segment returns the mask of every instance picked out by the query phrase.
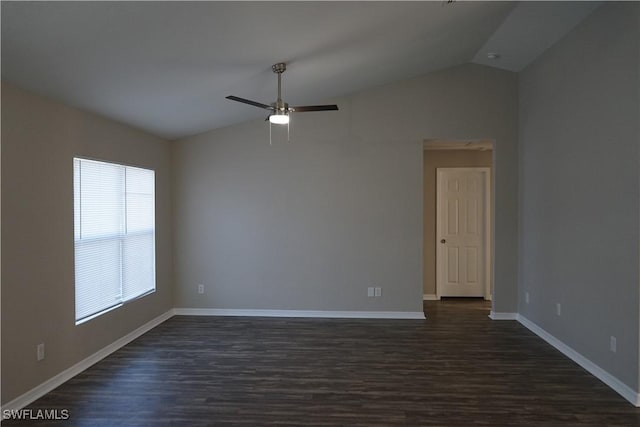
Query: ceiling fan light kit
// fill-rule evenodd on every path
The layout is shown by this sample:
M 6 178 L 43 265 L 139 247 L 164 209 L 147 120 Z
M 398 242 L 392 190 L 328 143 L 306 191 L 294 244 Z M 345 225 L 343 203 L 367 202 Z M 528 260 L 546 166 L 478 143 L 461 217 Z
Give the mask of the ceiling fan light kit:
M 288 124 L 289 122 L 289 117 L 288 113 L 280 111 L 276 111 L 268 117 L 270 123 L 275 124 Z
M 271 111 L 271 113 L 268 118 L 270 124 L 289 124 L 290 112 L 333 111 L 338 110 L 338 106 L 334 104 L 330 105 L 301 106 L 289 107 L 288 103 L 284 102 L 281 97 L 282 81 L 282 74 L 286 69 L 286 63 L 277 63 L 272 66 L 272 71 L 277 74 L 278 82 L 277 100 L 269 105 L 243 98 L 230 95 L 225 98 Z

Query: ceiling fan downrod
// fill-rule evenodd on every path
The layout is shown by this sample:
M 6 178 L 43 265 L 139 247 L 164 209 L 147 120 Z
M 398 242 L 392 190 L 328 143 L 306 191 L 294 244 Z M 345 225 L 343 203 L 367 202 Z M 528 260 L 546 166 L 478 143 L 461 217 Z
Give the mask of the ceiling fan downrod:
M 288 104 L 282 101 L 281 90 L 282 84 L 281 82 L 282 74 L 286 69 L 286 63 L 281 62 L 276 64 L 272 65 L 272 71 L 277 74 L 278 82 L 277 95 L 277 99 L 273 106 L 278 111 L 286 112 L 288 109 Z

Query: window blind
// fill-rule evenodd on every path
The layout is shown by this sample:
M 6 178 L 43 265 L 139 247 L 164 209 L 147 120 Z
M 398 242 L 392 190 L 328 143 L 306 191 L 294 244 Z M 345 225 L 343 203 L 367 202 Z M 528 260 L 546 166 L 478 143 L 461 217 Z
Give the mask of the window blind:
M 155 290 L 155 176 L 152 170 L 74 157 L 74 215 L 76 322 L 82 322 L 100 313 Z

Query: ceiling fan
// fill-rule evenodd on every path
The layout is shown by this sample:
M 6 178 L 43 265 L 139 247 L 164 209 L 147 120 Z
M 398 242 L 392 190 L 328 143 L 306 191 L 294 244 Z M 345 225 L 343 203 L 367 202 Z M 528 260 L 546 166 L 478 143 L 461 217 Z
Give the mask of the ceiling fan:
M 275 124 L 289 124 L 289 113 L 294 112 L 332 111 L 333 110 L 338 110 L 338 105 L 332 105 L 297 106 L 291 107 L 281 99 L 281 80 L 282 74 L 286 69 L 286 63 L 277 63 L 272 66 L 272 71 L 278 75 L 278 87 L 277 100 L 269 105 L 247 99 L 234 96 L 228 96 L 225 98 L 235 101 L 258 107 L 267 110 L 272 111 L 268 118 L 269 122 Z

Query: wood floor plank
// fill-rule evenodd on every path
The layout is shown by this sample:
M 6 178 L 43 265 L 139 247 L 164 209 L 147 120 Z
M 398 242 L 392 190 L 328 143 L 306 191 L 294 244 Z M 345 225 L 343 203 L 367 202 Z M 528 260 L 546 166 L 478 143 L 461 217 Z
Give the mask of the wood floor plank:
M 608 387 L 516 322 L 488 320 L 488 304 L 479 300 L 457 299 L 425 302 L 426 320 L 333 319 L 175 316 L 35 402 L 30 409 L 69 409 L 70 419 L 65 422 L 30 422 L 7 420 L 4 425 L 147 426 L 263 425 L 446 426 L 640 426 L 640 412 Z

